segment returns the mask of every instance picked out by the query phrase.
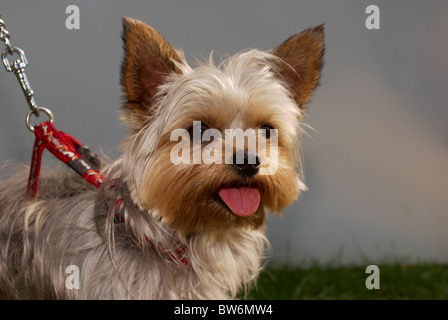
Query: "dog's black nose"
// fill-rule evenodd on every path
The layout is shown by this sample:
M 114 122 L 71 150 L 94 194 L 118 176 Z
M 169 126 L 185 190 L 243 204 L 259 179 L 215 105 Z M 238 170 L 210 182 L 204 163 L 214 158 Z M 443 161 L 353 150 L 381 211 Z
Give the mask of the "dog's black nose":
M 240 174 L 245 176 L 250 177 L 256 174 L 258 171 L 261 165 L 261 160 L 258 155 L 253 154 L 249 154 L 245 151 L 243 155 L 238 155 L 238 153 L 234 153 L 233 158 L 233 163 L 232 161 L 233 166 L 237 169 Z

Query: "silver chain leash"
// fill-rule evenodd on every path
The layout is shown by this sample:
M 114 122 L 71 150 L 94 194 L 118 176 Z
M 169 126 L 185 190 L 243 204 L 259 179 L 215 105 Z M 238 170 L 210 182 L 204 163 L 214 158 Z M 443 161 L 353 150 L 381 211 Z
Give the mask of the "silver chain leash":
M 9 32 L 4 28 L 6 27 L 3 20 L 1 18 L 1 12 L 0 15 L 0 40 L 4 42 L 7 48 L 8 52 L 12 52 L 13 50 L 13 48 L 11 46 L 9 41 L 10 37 Z
M 14 72 L 20 84 L 26 99 L 31 110 L 27 114 L 26 120 L 27 128 L 34 132 L 34 128 L 30 125 L 30 118 L 33 113 L 37 118 L 39 115 L 39 111 L 42 111 L 49 116 L 51 123 L 54 119 L 52 112 L 46 108 L 37 106 L 34 98 L 34 94 L 27 77 L 25 73 L 25 68 L 29 65 L 24 52 L 21 48 L 11 46 L 10 41 L 10 35 L 6 28 L 5 22 L 1 18 L 1 12 L 0 15 L 0 40 L 5 43 L 6 49 L 1 56 L 4 67 L 9 72 Z M 7 59 L 11 55 L 18 54 L 20 58 L 12 62 Z

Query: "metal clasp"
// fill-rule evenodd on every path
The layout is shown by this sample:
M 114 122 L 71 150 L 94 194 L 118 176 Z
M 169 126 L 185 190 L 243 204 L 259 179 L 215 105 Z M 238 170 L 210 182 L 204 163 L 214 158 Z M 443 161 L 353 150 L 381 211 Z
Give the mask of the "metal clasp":
M 12 47 L 10 43 L 10 35 L 6 28 L 4 20 L 0 19 L 0 41 L 5 42 L 6 50 L 2 53 L 1 58 L 6 71 L 10 72 L 14 72 L 21 86 L 21 87 L 31 111 L 27 113 L 26 122 L 27 126 L 30 131 L 34 131 L 34 127 L 30 123 L 30 118 L 33 113 L 37 117 L 39 117 L 39 110 L 46 114 L 47 114 L 51 122 L 55 121 L 53 115 L 49 109 L 41 107 L 38 107 L 34 99 L 34 94 L 27 77 L 25 73 L 25 68 L 29 65 L 23 50 L 17 47 Z M 8 61 L 8 55 L 18 54 L 19 56 L 18 60 Z M 0 17 L 1 19 L 1 12 Z
M 29 106 L 33 113 L 38 116 L 39 110 L 37 105 L 34 99 L 34 94 L 24 70 L 28 66 L 28 62 L 26 58 L 25 54 L 23 50 L 17 47 L 13 47 L 11 50 L 7 49 L 2 53 L 2 61 L 5 67 L 8 72 L 14 72 L 21 86 L 23 92 L 27 100 Z M 19 56 L 19 58 L 11 63 L 8 59 L 8 55 L 12 55 L 16 52 Z
M 28 66 L 28 62 L 26 58 L 25 54 L 23 50 L 17 47 L 14 47 L 10 49 L 12 50 L 7 49 L 3 52 L 2 57 L 2 61 L 5 67 L 5 69 L 9 72 L 15 72 L 20 69 L 26 68 Z M 16 60 L 11 64 L 7 57 L 9 55 L 15 54 L 13 53 L 17 53 L 20 57 L 20 58 Z
M 44 113 L 48 116 L 51 123 L 55 122 L 54 121 L 54 118 L 53 113 L 49 109 L 42 107 L 37 107 L 38 111 L 40 111 Z M 32 109 L 31 111 L 29 111 L 26 117 L 26 125 L 28 129 L 32 132 L 34 132 L 35 131 L 33 126 L 31 124 L 31 115 L 34 113 Z

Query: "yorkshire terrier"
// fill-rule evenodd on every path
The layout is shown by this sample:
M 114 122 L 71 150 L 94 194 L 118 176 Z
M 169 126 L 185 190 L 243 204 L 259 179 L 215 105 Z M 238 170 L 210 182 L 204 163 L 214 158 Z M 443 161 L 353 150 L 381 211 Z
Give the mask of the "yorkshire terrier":
M 66 170 L 47 170 L 42 173 L 37 199 L 29 199 L 26 192 L 28 173 L 19 171 L 0 181 L 0 299 L 237 299 L 254 282 L 262 267 L 265 251 L 269 245 L 265 232 L 268 213 L 279 213 L 297 199 L 304 188 L 301 149 L 302 120 L 308 103 L 320 79 L 324 50 L 324 25 L 308 29 L 291 37 L 274 49 L 268 51 L 250 50 L 237 53 L 216 65 L 212 57 L 193 68 L 189 66 L 182 52 L 175 49 L 152 27 L 135 19 L 123 18 L 124 59 L 122 63 L 121 80 L 124 96 L 120 119 L 127 125 L 130 134 L 123 142 L 123 157 L 102 166 L 101 171 L 107 179 L 98 190 Z M 234 146 L 234 137 L 228 132 L 244 132 L 242 144 Z

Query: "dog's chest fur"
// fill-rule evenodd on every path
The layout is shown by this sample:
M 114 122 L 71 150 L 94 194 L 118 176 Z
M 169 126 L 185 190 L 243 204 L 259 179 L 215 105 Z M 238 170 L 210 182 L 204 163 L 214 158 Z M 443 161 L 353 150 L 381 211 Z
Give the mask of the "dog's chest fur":
M 107 211 L 108 204 L 112 206 L 114 199 L 106 187 L 98 191 L 86 185 L 77 177 L 71 174 L 56 174 L 48 172 L 42 176 L 40 188 L 40 199 L 30 206 L 25 198 L 16 198 L 26 184 L 25 175 L 18 175 L 3 181 L 0 187 L 0 242 L 2 246 L 0 253 L 0 297 L 4 299 L 225 299 L 238 295 L 242 283 L 248 285 L 257 275 L 260 268 L 260 261 L 267 242 L 262 230 L 255 231 L 244 228 L 223 234 L 197 234 L 184 238 L 174 230 L 169 230 L 153 217 L 140 211 L 127 196 L 123 196 L 127 222 L 115 223 L 112 210 Z M 66 283 L 70 275 L 66 270 L 70 266 L 79 267 L 80 289 L 69 288 Z M 178 261 L 166 251 L 174 252 L 180 246 L 185 246 L 188 265 Z M 117 191 L 126 191 L 124 185 L 117 185 L 112 195 L 118 196 Z

